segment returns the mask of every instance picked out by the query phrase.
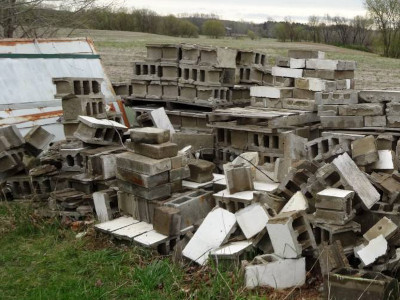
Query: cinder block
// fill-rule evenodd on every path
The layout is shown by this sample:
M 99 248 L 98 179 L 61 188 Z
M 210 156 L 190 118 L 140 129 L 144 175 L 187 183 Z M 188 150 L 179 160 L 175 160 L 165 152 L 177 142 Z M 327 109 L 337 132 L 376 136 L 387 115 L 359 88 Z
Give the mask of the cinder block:
M 309 59 L 313 58 L 318 59 L 324 59 L 325 57 L 325 52 L 312 50 L 300 50 L 294 49 L 296 50 L 288 50 L 288 57 L 298 59 Z
M 250 166 L 242 165 L 236 166 L 232 164 L 224 164 L 224 170 L 227 187 L 229 193 L 233 194 L 235 193 L 254 189 L 252 174 Z
M 125 152 L 117 155 L 117 167 L 126 169 L 137 173 L 141 173 L 147 175 L 153 175 L 168 171 L 171 169 L 171 159 L 167 158 L 159 160 L 154 159 L 137 154 L 130 152 Z
M 164 199 L 168 198 L 171 194 L 171 188 L 170 184 L 165 184 L 150 188 L 145 188 L 125 181 L 119 180 L 117 182 L 120 190 L 134 195 L 143 198 L 147 200 L 153 200 Z
M 164 129 L 152 127 L 146 127 L 142 128 L 129 129 L 130 136 L 132 141 L 136 143 L 156 144 L 160 144 L 169 142 L 170 138 L 170 131 Z
M 28 147 L 30 152 L 31 152 L 35 155 L 39 154 L 48 147 L 50 143 L 55 137 L 55 136 L 44 129 L 40 126 L 34 126 L 25 136 L 24 138 L 26 142 L 27 147 Z
M 272 72 L 270 73 L 274 76 L 284 77 L 295 78 L 299 78 L 303 77 L 303 70 L 301 69 L 295 69 L 276 67 L 272 67 Z
M 359 91 L 359 99 L 363 102 L 371 103 L 388 102 L 400 102 L 400 91 L 390 90 L 361 90 L 363 91 Z
M 205 160 L 197 159 L 195 160 L 189 161 L 188 166 L 190 170 L 190 176 L 189 180 L 192 181 L 196 182 L 201 183 L 207 182 L 213 180 L 213 171 L 215 167 L 215 165 L 211 162 Z
M 352 157 L 354 161 L 357 165 L 364 166 L 371 164 L 379 160 L 377 148 L 374 136 L 368 136 L 363 138 L 353 141 L 351 145 L 352 153 Z
M 339 108 L 339 115 L 342 116 L 376 116 L 383 115 L 384 113 L 384 108 L 383 104 L 379 103 L 370 103 L 366 104 L 360 104 L 340 105 Z
M 135 143 L 133 143 L 133 146 L 135 153 L 152 158 L 157 159 L 161 159 L 168 158 L 176 156 L 178 152 L 178 148 L 177 144 L 169 142 L 165 142 L 167 143 L 157 144 Z
M 320 117 L 321 121 L 321 124 L 323 128 L 332 128 L 343 129 L 358 128 L 362 128 L 364 125 L 364 118 L 361 116 L 322 116 Z
M 168 171 L 167 171 L 153 175 L 147 175 L 140 173 L 134 172 L 118 166 L 116 169 L 116 177 L 121 180 L 134 184 L 147 188 L 150 188 L 168 183 L 169 181 L 169 175 Z
M 293 96 L 293 89 L 291 88 L 271 87 L 263 86 L 254 86 L 250 87 L 250 97 L 269 98 L 275 99 L 288 98 L 292 98 Z
M 154 207 L 153 227 L 156 231 L 164 235 L 169 236 L 176 236 L 180 234 L 181 224 L 181 219 L 180 210 L 176 208 L 172 207 L 164 206 Z
M 306 62 L 306 67 L 307 69 L 326 70 L 355 70 L 356 68 L 356 62 L 354 61 L 329 60 L 326 59 L 307 59 Z

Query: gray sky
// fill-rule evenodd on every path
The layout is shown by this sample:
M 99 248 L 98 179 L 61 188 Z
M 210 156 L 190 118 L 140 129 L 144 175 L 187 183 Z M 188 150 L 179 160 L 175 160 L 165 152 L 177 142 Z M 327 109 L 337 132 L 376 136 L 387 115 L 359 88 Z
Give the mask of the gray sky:
M 306 22 L 309 15 L 319 15 L 321 16 L 327 14 L 344 16 L 350 18 L 356 15 L 364 15 L 366 12 L 363 6 L 363 0 L 264 0 L 168 0 L 125 0 L 125 5 L 130 7 L 151 9 L 162 15 L 170 14 L 191 13 L 213 13 L 218 14 L 222 19 L 238 20 L 242 20 L 257 22 L 262 22 L 271 18 L 277 21 L 282 20 L 285 16 L 289 16 L 294 20 L 302 22 Z

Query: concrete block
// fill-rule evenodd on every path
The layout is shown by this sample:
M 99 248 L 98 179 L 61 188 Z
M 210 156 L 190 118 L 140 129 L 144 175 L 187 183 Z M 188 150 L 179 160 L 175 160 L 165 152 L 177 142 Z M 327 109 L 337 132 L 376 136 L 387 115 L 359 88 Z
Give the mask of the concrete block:
M 142 128 L 129 129 L 130 136 L 132 141 L 136 143 L 158 144 L 169 142 L 170 138 L 170 131 L 165 129 L 158 128 L 152 127 L 146 127 Z
M 318 105 L 318 116 L 337 116 L 338 112 L 338 105 Z
M 345 70 L 341 71 L 335 70 L 313 70 L 308 69 L 304 70 L 304 77 L 309 77 L 318 78 L 326 80 L 337 80 L 350 79 L 354 79 L 355 75 L 355 74 L 354 70 Z
M 216 47 L 211 47 L 202 46 L 198 48 L 200 49 L 200 56 L 199 65 L 210 66 L 220 68 L 236 68 L 236 62 L 237 50 L 228 48 Z
M 358 104 L 340 105 L 339 108 L 339 115 L 344 116 L 376 116 L 383 115 L 384 113 L 384 108 L 383 104 L 379 103 L 370 103 L 366 104 Z
M 288 57 L 298 59 L 312 59 L 310 58 L 319 59 L 324 59 L 325 57 L 325 52 L 312 50 L 302 50 L 295 49 L 291 50 L 288 50 Z
M 213 171 L 215 167 L 215 165 L 211 162 L 199 159 L 189 161 L 188 166 L 190 170 L 190 176 L 189 180 L 192 181 L 200 183 L 207 182 L 213 180 Z
M 172 207 L 164 206 L 159 206 L 154 209 L 153 226 L 156 231 L 167 236 L 176 236 L 180 234 L 181 230 L 181 219 L 180 210 L 176 208 Z
M 364 119 L 364 126 L 367 127 L 386 127 L 387 125 L 387 121 L 386 116 L 365 116 Z
M 378 159 L 372 164 L 371 168 L 374 170 L 391 171 L 396 169 L 397 170 L 398 168 L 396 164 L 396 159 L 395 154 L 393 151 L 389 150 L 378 150 Z
M 220 247 L 223 243 L 227 241 L 231 234 L 236 228 L 236 220 L 235 215 L 221 208 L 217 208 L 209 213 L 200 226 L 187 245 L 183 250 L 183 255 L 201 265 L 205 265 L 208 259 L 208 256 L 211 251 Z
M 111 202 L 116 202 L 117 199 L 117 195 L 116 191 L 112 190 L 106 190 L 104 191 L 100 191 L 93 193 L 93 200 L 97 217 L 98 219 L 101 223 L 112 220 L 113 218 L 113 213 L 111 205 Z
M 270 218 L 267 224 L 267 228 L 274 250 L 275 254 L 283 258 L 297 258 L 301 256 L 304 249 L 316 248 L 316 243 L 309 223 L 304 213 L 302 212 L 290 212 L 280 214 L 276 217 Z
M 277 289 L 283 289 L 301 286 L 305 284 L 306 277 L 305 258 L 293 259 L 283 259 L 276 255 L 272 254 L 265 254 L 267 255 L 257 256 L 251 264 L 245 267 L 245 280 L 247 288 L 266 287 Z
M 322 243 L 318 248 L 319 252 L 319 262 L 321 270 L 322 275 L 326 275 L 333 270 L 337 269 L 342 268 L 350 267 L 349 261 L 344 253 L 343 248 L 339 240 L 336 241 L 330 245 L 326 243 Z
M 211 192 L 202 190 L 192 190 L 178 195 L 165 203 L 165 205 L 174 207 L 180 210 L 181 218 L 181 230 L 191 226 L 207 216 L 208 213 L 212 210 L 215 205 L 212 197 Z
M 228 191 L 232 194 L 239 192 L 250 190 L 254 189 L 253 179 L 250 166 L 240 165 L 237 166 L 232 164 L 224 164 L 224 172 Z
M 182 50 L 182 57 L 180 61 L 181 64 L 191 64 L 195 65 L 198 64 L 199 56 L 200 56 L 200 52 L 199 48 L 195 45 L 187 44 L 182 44 L 181 48 Z
M 73 94 L 77 96 L 99 95 L 101 92 L 101 82 L 104 80 L 100 78 L 80 78 L 66 77 L 64 78 L 53 78 L 53 82 L 56 88 L 56 97 L 61 98 L 66 95 Z
M 377 149 L 380 150 L 392 150 L 393 146 L 393 143 L 395 140 L 394 136 L 390 134 L 380 134 L 376 139 Z
M 169 172 L 167 171 L 153 175 L 148 175 L 131 171 L 117 165 L 116 172 L 116 178 L 134 184 L 147 188 L 150 188 L 168 183 L 169 181 Z
M 299 78 L 303 77 L 303 70 L 301 69 L 295 69 L 276 67 L 272 67 L 272 72 L 270 73 L 274 76 L 284 77 L 295 78 Z
M 364 118 L 361 116 L 322 116 L 320 118 L 322 127 L 325 128 L 348 129 L 353 128 L 360 128 L 364 127 Z
M 119 180 L 117 180 L 117 183 L 120 190 L 129 193 L 147 200 L 153 200 L 164 199 L 168 198 L 171 194 L 171 188 L 170 184 L 165 184 L 150 188 L 145 188 L 125 181 Z
M 340 268 L 324 276 L 324 299 L 359 299 L 395 299 L 399 298 L 398 280 L 391 277 L 386 276 L 381 273 L 349 268 Z
M 132 92 L 131 96 L 138 98 L 145 98 L 147 95 L 147 90 L 149 82 L 147 81 L 136 80 L 132 80 L 131 85 L 132 83 Z
M 381 235 L 387 240 L 389 241 L 399 230 L 398 226 L 392 221 L 386 217 L 384 217 L 380 220 L 363 235 L 364 238 L 369 242 L 374 239 Z
M 316 78 L 296 78 L 295 81 L 295 88 L 317 92 L 333 92 L 337 89 L 336 82 L 334 81 L 329 81 L 323 80 Z
M 174 83 L 166 82 L 167 83 L 162 82 L 162 99 L 164 100 L 168 100 L 177 101 L 179 96 L 179 88 L 177 84 L 178 83 Z
M 380 195 L 370 182 L 364 173 L 362 173 L 354 162 L 346 152 L 332 161 L 333 166 L 335 167 L 340 174 L 347 182 L 351 190 L 354 190 L 366 208 L 370 209 L 375 203 L 379 201 Z
M 171 160 L 168 158 L 158 160 L 147 157 L 134 153 L 129 152 L 125 152 L 116 156 L 117 167 L 123 168 L 137 173 L 141 173 L 147 175 L 155 175 L 167 171 L 171 170 Z
M 161 99 L 163 94 L 163 92 L 161 82 L 157 81 L 152 81 L 148 84 L 147 89 L 146 99 Z
M 400 117 L 398 116 L 387 116 L 387 127 L 392 128 L 400 128 Z
M 390 90 L 361 90 L 363 91 L 359 91 L 359 99 L 363 102 L 371 103 L 388 102 L 400 102 L 400 91 Z
M 357 104 L 358 102 L 358 92 L 354 91 L 337 91 L 333 92 L 324 92 L 316 93 L 315 96 L 315 100 L 316 100 L 318 104 L 337 105 Z
M 302 89 L 294 88 L 293 91 L 293 98 L 300 99 L 304 99 L 315 100 L 317 92 Z
M 133 146 L 135 153 L 155 159 L 161 159 L 168 158 L 176 156 L 178 152 L 178 148 L 177 144 L 169 142 L 165 142 L 167 143 L 157 144 L 135 143 L 133 143 Z
M 196 151 L 201 150 L 203 154 L 214 153 L 208 149 L 213 149 L 215 145 L 214 144 L 214 135 L 205 133 L 193 133 L 177 132 L 172 135 L 172 142 L 177 144 L 179 149 L 182 149 L 187 146 L 192 146 L 192 151 Z
M 184 167 L 170 170 L 169 173 L 169 181 L 172 182 L 179 180 L 183 180 L 189 178 L 190 176 L 190 170 L 188 166 L 186 166 Z
M 7 141 L 9 145 L 6 150 L 13 148 L 16 148 L 22 146 L 25 142 L 25 141 L 21 134 L 19 130 L 15 125 L 10 125 L 12 126 L 6 126 L 0 127 L 0 136 L 4 136 Z
M 354 61 L 348 61 L 317 59 L 307 59 L 306 62 L 306 67 L 307 69 L 326 70 L 355 70 L 356 68 L 356 62 Z
M 374 136 L 371 135 L 360 139 L 358 139 L 352 142 L 351 147 L 352 153 L 352 157 L 355 163 L 360 166 L 365 166 L 371 164 L 375 162 L 379 159 L 377 147 Z
M 270 217 L 269 216 L 265 208 L 260 204 L 256 203 L 242 209 L 235 213 L 236 219 L 239 226 L 246 238 L 249 239 L 255 236 L 259 233 L 266 228 L 266 225 Z
M 269 98 L 275 99 L 288 98 L 292 98 L 293 96 L 292 92 L 293 90 L 294 89 L 290 88 L 272 87 L 262 86 L 254 86 L 250 87 L 250 97 Z
M 317 106 L 315 100 L 303 99 L 287 98 L 289 99 L 282 99 L 282 107 L 286 109 L 300 110 L 305 111 L 317 111 Z
M 47 131 L 40 126 L 34 126 L 25 136 L 24 138 L 26 142 L 26 144 L 30 152 L 31 152 L 35 155 L 39 154 L 48 147 L 51 142 L 55 137 L 56 136 L 52 134 Z
M 250 50 L 238 50 L 236 60 L 237 64 L 240 65 L 246 66 L 259 65 L 263 66 L 266 65 L 267 61 L 267 57 L 265 53 L 252 51 Z
M 373 263 L 380 257 L 384 255 L 385 255 L 388 250 L 388 244 L 386 240 L 383 235 L 379 235 L 379 236 L 369 241 L 368 245 L 362 248 L 361 250 L 357 251 L 357 254 L 365 266 L 367 266 Z

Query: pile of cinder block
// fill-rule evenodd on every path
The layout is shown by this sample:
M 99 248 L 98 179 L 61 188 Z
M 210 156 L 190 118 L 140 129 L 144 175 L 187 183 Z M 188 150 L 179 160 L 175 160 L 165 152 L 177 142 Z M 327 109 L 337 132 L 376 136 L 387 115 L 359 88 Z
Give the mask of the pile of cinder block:
M 148 44 L 146 61 L 134 62 L 134 74 L 131 84 L 132 93 L 128 100 L 137 103 L 146 100 L 160 100 L 168 102 L 184 103 L 207 107 L 229 106 L 249 103 L 249 90 L 247 85 L 252 84 L 262 85 L 264 75 L 268 72 L 265 66 L 267 61 L 265 54 L 251 51 L 245 51 L 228 48 L 183 44 Z
M 395 130 L 400 127 L 400 92 L 389 90 L 363 90 L 355 92 L 326 92 L 318 94 L 318 110 L 321 120 L 321 125 L 326 129 L 357 130 L 374 130 L 378 129 L 385 130 Z

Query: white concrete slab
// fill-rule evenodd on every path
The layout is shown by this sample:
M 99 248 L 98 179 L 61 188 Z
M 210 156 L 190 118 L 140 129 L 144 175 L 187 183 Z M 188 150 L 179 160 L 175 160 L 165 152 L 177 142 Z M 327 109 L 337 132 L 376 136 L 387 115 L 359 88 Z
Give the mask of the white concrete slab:
M 302 193 L 302 192 L 299 191 L 295 193 L 285 205 L 280 212 L 281 213 L 289 212 L 294 211 L 304 211 L 308 209 L 308 201 Z
M 249 239 L 253 237 L 266 228 L 266 225 L 269 219 L 269 217 L 266 211 L 261 204 L 256 203 L 242 209 L 235 213 L 236 219 L 240 228 L 247 239 Z
M 119 238 L 130 240 L 133 240 L 133 238 L 146 232 L 153 230 L 153 225 L 145 222 L 138 222 L 138 223 L 127 226 L 120 229 L 112 232 L 113 235 Z
M 166 113 L 164 108 L 162 106 L 161 108 L 155 109 L 150 112 L 151 117 L 155 126 L 158 128 L 167 129 L 165 130 L 170 130 L 171 134 L 176 132 Z
M 375 170 L 393 170 L 395 169 L 394 160 L 394 152 L 390 150 L 378 150 L 378 161 L 372 164 L 372 168 Z
M 141 245 L 145 247 L 153 247 L 168 240 L 168 236 L 159 233 L 154 230 L 152 230 L 138 236 L 134 238 L 134 242 L 136 242 Z
M 95 225 L 95 228 L 101 231 L 106 232 L 112 232 L 125 227 L 139 222 L 139 221 L 134 219 L 131 217 L 124 216 L 113 220 L 98 224 Z
M 369 244 L 357 252 L 358 257 L 359 257 L 366 267 L 367 266 L 371 264 L 377 260 L 381 256 L 385 255 L 388 249 L 388 244 L 386 240 L 383 235 L 381 235 L 376 238 L 370 241 Z
M 233 242 L 220 247 L 212 251 L 211 252 L 210 254 L 214 256 L 222 258 L 227 257 L 232 257 L 241 255 L 241 254 L 249 248 L 252 247 L 252 241 L 245 240 L 247 241 L 243 241 Z
M 192 238 L 182 252 L 184 256 L 196 262 L 201 265 L 205 265 L 208 259 L 208 257 L 211 251 L 221 246 L 229 237 L 236 228 L 236 219 L 235 215 L 221 208 L 217 208 L 208 214 Z

